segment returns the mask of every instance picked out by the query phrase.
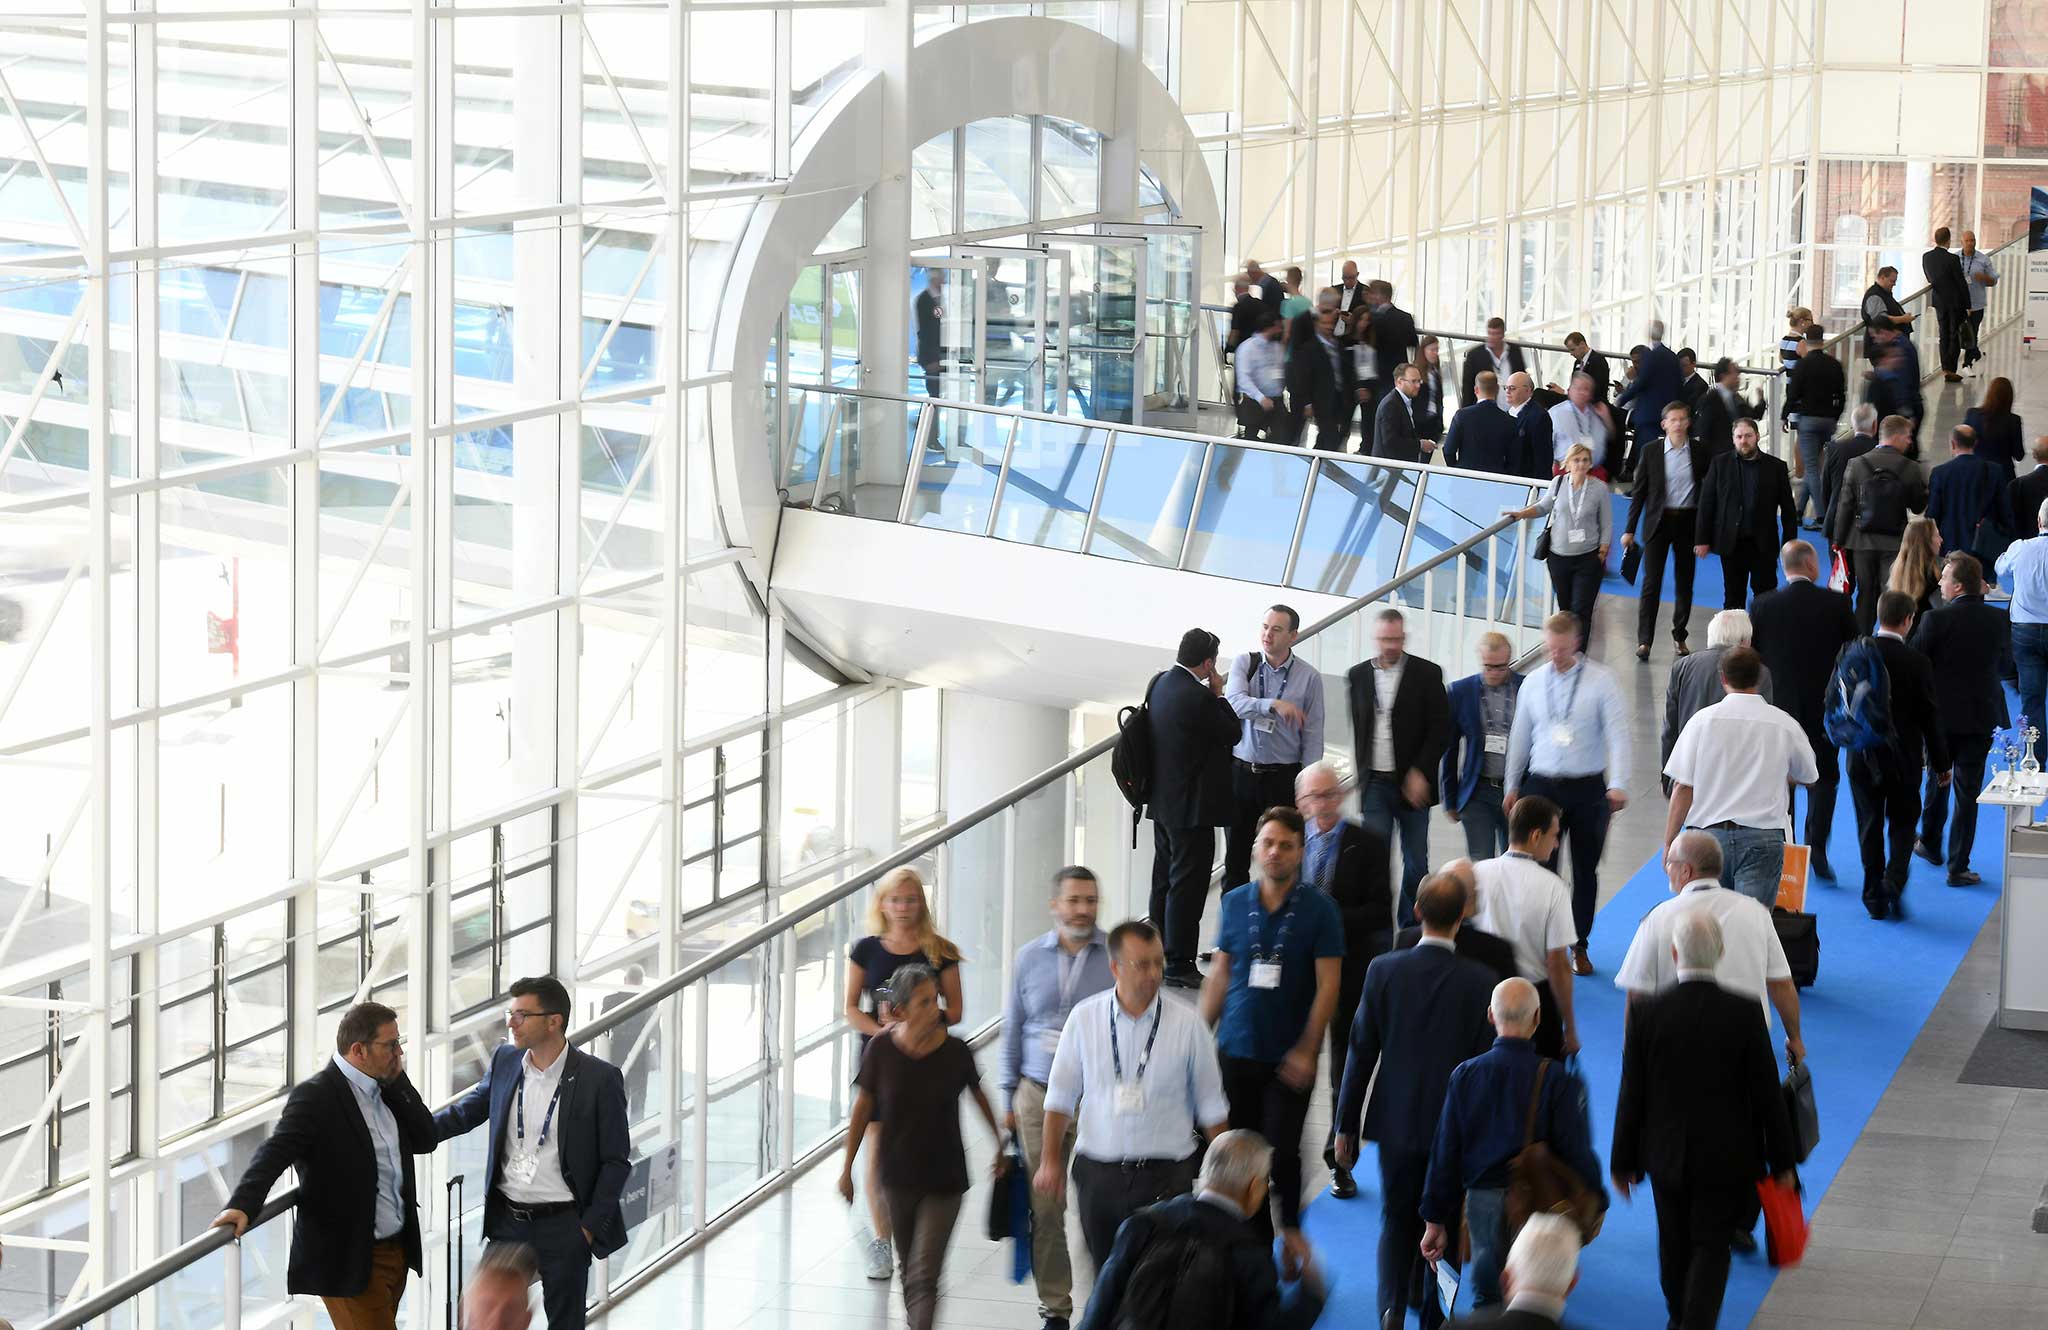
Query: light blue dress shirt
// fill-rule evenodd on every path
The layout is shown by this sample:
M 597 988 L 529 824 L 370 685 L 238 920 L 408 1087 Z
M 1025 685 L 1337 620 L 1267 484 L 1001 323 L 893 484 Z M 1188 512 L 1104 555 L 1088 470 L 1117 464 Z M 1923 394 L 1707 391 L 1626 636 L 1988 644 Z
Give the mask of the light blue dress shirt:
M 1605 667 L 1582 657 L 1574 667 L 1560 676 L 1548 661 L 1529 674 L 1520 692 L 1510 737 L 1505 788 L 1519 791 L 1529 773 L 1555 778 L 1603 775 L 1608 789 L 1628 789 L 1632 754 L 1627 713 L 1614 674 Z M 1560 730 L 1568 741 L 1560 743 Z
M 1996 561 L 1996 572 L 2001 578 L 2010 576 L 2012 595 L 2008 611 L 2013 623 L 2048 624 L 2048 534 L 2013 543 Z
M 1047 1084 L 1060 1035 L 1076 1002 L 1113 987 L 1105 931 L 1098 929 L 1080 953 L 1071 955 L 1060 944 L 1060 931 L 1055 928 L 1024 946 L 1018 953 L 1004 1013 L 998 1083 L 1006 1104 L 1021 1078 Z
M 337 1053 L 332 1060 L 349 1082 L 370 1134 L 376 1161 L 375 1222 L 373 1237 L 380 1241 L 398 1236 L 404 1228 L 404 1213 L 401 1200 L 402 1162 L 399 1132 L 394 1115 L 383 1099 L 378 1082 L 358 1069 Z
M 1340 843 L 1344 820 L 1340 817 L 1326 830 L 1314 830 L 1314 820 L 1309 820 L 1303 872 L 1303 880 L 1325 894 L 1329 894 L 1329 882 Z
M 1241 738 L 1232 751 L 1236 759 L 1261 765 L 1295 764 L 1308 765 L 1321 760 L 1324 752 L 1325 713 L 1324 682 L 1316 668 L 1292 652 L 1286 664 L 1276 670 L 1260 651 L 1234 656 L 1223 695 L 1242 722 Z M 1273 702 L 1283 699 L 1302 709 L 1305 721 L 1298 727 L 1273 714 Z
M 1285 342 L 1255 333 L 1234 351 L 1238 390 L 1261 398 L 1281 399 L 1284 388 L 1284 372 Z
M 1991 277 L 1995 283 L 1999 276 L 1995 266 L 1983 251 L 1979 250 L 1966 258 L 1958 252 L 1968 293 L 1968 308 L 1973 311 L 1987 308 L 1989 287 L 1973 279 L 1980 273 Z

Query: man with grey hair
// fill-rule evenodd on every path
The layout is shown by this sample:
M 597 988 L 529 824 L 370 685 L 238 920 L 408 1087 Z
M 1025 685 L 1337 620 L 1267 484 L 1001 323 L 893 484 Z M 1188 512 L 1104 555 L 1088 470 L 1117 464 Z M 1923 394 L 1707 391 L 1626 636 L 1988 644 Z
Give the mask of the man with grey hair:
M 1490 1327 L 1494 1330 L 1556 1330 L 1561 1326 L 1567 1297 L 1578 1282 L 1578 1260 L 1583 1241 L 1575 1224 L 1565 1217 L 1544 1213 L 1530 1216 L 1509 1250 L 1500 1282 L 1507 1301 L 1505 1310 L 1493 1316 L 1476 1315 L 1451 1322 L 1452 1327 Z
M 1820 493 L 1823 531 L 1833 531 L 1833 505 L 1841 490 L 1843 478 L 1850 463 L 1876 446 L 1876 432 L 1879 416 L 1876 407 L 1866 401 L 1855 407 L 1850 415 L 1853 433 L 1848 437 L 1830 442 L 1825 448 Z
M 2011 578 L 2012 595 L 2009 607 L 2013 652 L 2019 676 L 2020 713 L 2036 728 L 2043 725 L 2044 689 L 2048 689 L 2048 500 L 2042 501 L 2036 512 L 2036 522 L 2043 533 L 2011 545 L 1996 561 L 1997 575 Z
M 1732 648 L 1752 645 L 1754 630 L 1750 612 L 1737 608 L 1718 611 L 1709 622 L 1706 648 L 1675 661 L 1667 680 L 1663 725 L 1660 741 L 1660 767 L 1668 762 L 1678 737 L 1692 717 L 1706 707 L 1719 702 L 1726 694 L 1721 679 L 1721 658 Z M 1772 677 L 1768 669 L 1764 670 L 1758 690 L 1767 703 L 1773 700 Z
M 1141 1209 L 1124 1222 L 1099 1273 L 1079 1330 L 1109 1330 L 1119 1324 L 1127 1294 L 1176 1306 L 1190 1296 L 1206 1300 L 1209 1313 L 1202 1324 L 1220 1330 L 1307 1330 L 1322 1312 L 1325 1283 L 1313 1258 L 1288 1263 L 1287 1276 L 1301 1281 L 1283 1297 L 1270 1251 L 1256 1238 L 1246 1216 L 1262 1212 L 1266 1203 L 1273 1148 L 1257 1131 L 1226 1131 L 1212 1140 L 1193 1195 L 1178 1197 Z M 1188 1257 L 1200 1247 L 1225 1264 L 1230 1279 L 1213 1290 L 1174 1286 Z
M 1553 475 L 1553 425 L 1548 411 L 1535 402 L 1535 386 L 1529 373 L 1519 371 L 1509 375 L 1503 389 L 1502 405 L 1516 424 L 1516 442 L 1510 458 L 1510 470 L 1516 474 L 1546 481 Z
M 1451 1076 L 1433 1145 L 1420 1210 L 1426 1225 L 1420 1248 L 1432 1264 L 1446 1256 L 1461 1213 L 1469 1229 L 1471 1257 L 1468 1275 L 1475 1311 L 1491 1307 L 1501 1300 L 1500 1280 L 1506 1237 L 1506 1193 L 1512 1159 L 1531 1141 L 1544 1141 L 1551 1153 L 1579 1173 L 1587 1187 L 1605 1194 L 1599 1162 L 1593 1148 L 1583 1086 L 1564 1067 L 1541 1058 L 1532 1042 L 1541 1009 L 1535 987 L 1520 977 L 1501 982 L 1493 990 L 1487 1017 L 1498 1034 L 1490 1050 L 1458 1066 Z

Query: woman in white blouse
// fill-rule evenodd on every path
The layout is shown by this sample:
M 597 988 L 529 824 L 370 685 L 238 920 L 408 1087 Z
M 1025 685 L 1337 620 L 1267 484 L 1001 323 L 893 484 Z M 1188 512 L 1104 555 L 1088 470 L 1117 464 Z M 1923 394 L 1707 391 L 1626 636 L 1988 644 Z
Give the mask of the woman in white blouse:
M 1584 443 L 1571 443 L 1566 454 L 1563 473 L 1556 477 L 1549 492 L 1535 504 L 1511 514 L 1520 519 L 1548 515 L 1549 550 L 1546 561 L 1559 607 L 1576 615 L 1581 625 L 1580 647 L 1583 652 L 1589 639 L 1593 613 L 1611 545 L 1613 526 L 1613 508 L 1608 485 L 1592 473 L 1593 451 Z

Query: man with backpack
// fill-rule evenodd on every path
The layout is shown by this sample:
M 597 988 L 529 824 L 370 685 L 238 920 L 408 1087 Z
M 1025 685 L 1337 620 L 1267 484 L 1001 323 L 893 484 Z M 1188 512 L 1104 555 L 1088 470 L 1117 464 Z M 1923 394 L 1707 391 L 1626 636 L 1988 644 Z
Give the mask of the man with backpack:
M 1951 758 L 1937 706 L 1932 668 L 1926 657 L 1906 643 L 1916 613 L 1913 599 L 1902 592 L 1886 591 L 1877 600 L 1877 633 L 1844 646 L 1829 688 L 1825 722 L 1828 738 L 1846 753 L 1863 869 L 1863 902 L 1871 918 L 1903 917 L 1902 900 L 1920 809 L 1919 775 L 1924 766 L 1938 772 L 1937 783 L 1945 787 L 1950 781 Z
M 1220 1134 L 1210 1145 L 1193 1195 L 1178 1197 L 1141 1209 L 1123 1224 L 1101 1269 L 1079 1330 L 1305 1330 L 1322 1314 L 1325 1286 L 1319 1270 L 1307 1261 L 1286 1273 L 1301 1281 L 1283 1297 L 1269 1247 L 1257 1237 L 1245 1217 L 1265 1210 L 1273 1149 L 1257 1132 L 1239 1129 Z
M 1839 498 L 1832 505 L 1831 544 L 1848 550 L 1856 589 L 1856 612 L 1859 629 L 1868 634 L 1876 621 L 1876 602 L 1885 587 L 1891 564 L 1901 544 L 1909 515 L 1926 510 L 1927 484 L 1918 465 L 1906 455 L 1912 441 L 1913 421 L 1895 414 L 1880 421 L 1878 446 L 1849 464 Z

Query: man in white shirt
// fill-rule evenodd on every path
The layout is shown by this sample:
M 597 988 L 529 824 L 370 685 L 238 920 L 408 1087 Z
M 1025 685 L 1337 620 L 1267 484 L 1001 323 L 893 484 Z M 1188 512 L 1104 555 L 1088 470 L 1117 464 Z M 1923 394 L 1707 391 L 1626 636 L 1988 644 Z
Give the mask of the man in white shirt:
M 1573 1002 L 1573 969 L 1570 949 L 1577 939 L 1570 894 L 1561 877 L 1543 865 L 1555 852 L 1561 836 L 1559 807 L 1545 797 L 1530 795 L 1519 799 L 1510 818 L 1510 850 L 1503 856 L 1474 864 L 1479 890 L 1474 926 L 1505 939 L 1513 949 L 1517 973 L 1536 987 L 1542 1014 L 1533 1039 L 1538 1052 L 1550 1058 L 1566 1058 L 1580 1049 Z
M 1160 995 L 1165 957 L 1158 931 L 1144 921 L 1128 921 L 1111 930 L 1108 941 L 1115 987 L 1076 1003 L 1054 1057 L 1045 1096 L 1044 1137 L 1058 1140 L 1078 1117 L 1072 1167 L 1084 1241 L 1098 1271 L 1110 1253 L 1119 1225 L 1137 1209 L 1188 1192 L 1195 1179 L 1194 1130 L 1213 1140 L 1228 1124 L 1228 1110 L 1214 1041 L 1191 1005 Z M 1063 1192 L 1066 1179 L 1057 1157 L 1048 1152 L 1035 1174 L 1034 1188 L 1053 1197 Z
M 1582 371 L 1573 375 L 1567 390 L 1567 399 L 1550 408 L 1553 440 L 1553 466 L 1560 473 L 1572 447 L 1581 443 L 1591 451 L 1593 472 L 1604 481 L 1609 473 L 1604 467 L 1613 433 L 1612 418 L 1605 403 L 1596 400 L 1594 378 Z
M 1673 896 L 1652 909 L 1641 921 L 1614 982 L 1634 1000 L 1666 991 L 1680 981 L 1673 954 L 1674 928 L 1682 911 L 1706 910 L 1720 922 L 1725 948 L 1713 974 L 1717 985 L 1775 1008 L 1786 1031 L 1788 1060 L 1796 1063 L 1805 1059 L 1797 988 L 1770 912 L 1751 898 L 1721 885 L 1722 854 L 1714 838 L 1701 831 L 1685 831 L 1674 840 L 1664 860 Z
M 1720 845 L 1730 885 L 1768 909 L 1777 897 L 1789 819 L 1789 786 L 1814 784 L 1819 772 L 1810 742 L 1795 719 L 1760 696 L 1761 658 L 1751 647 L 1731 647 L 1719 662 L 1725 698 L 1695 714 L 1681 731 L 1664 771 L 1673 781 L 1664 837 L 1667 848 L 1683 827 L 1706 830 Z
M 1238 346 L 1234 360 L 1237 388 L 1241 396 L 1238 406 L 1239 438 L 1283 443 L 1292 442 L 1287 433 L 1284 388 L 1286 348 L 1282 337 L 1286 326 L 1275 311 L 1261 309 L 1256 316 L 1255 332 Z

